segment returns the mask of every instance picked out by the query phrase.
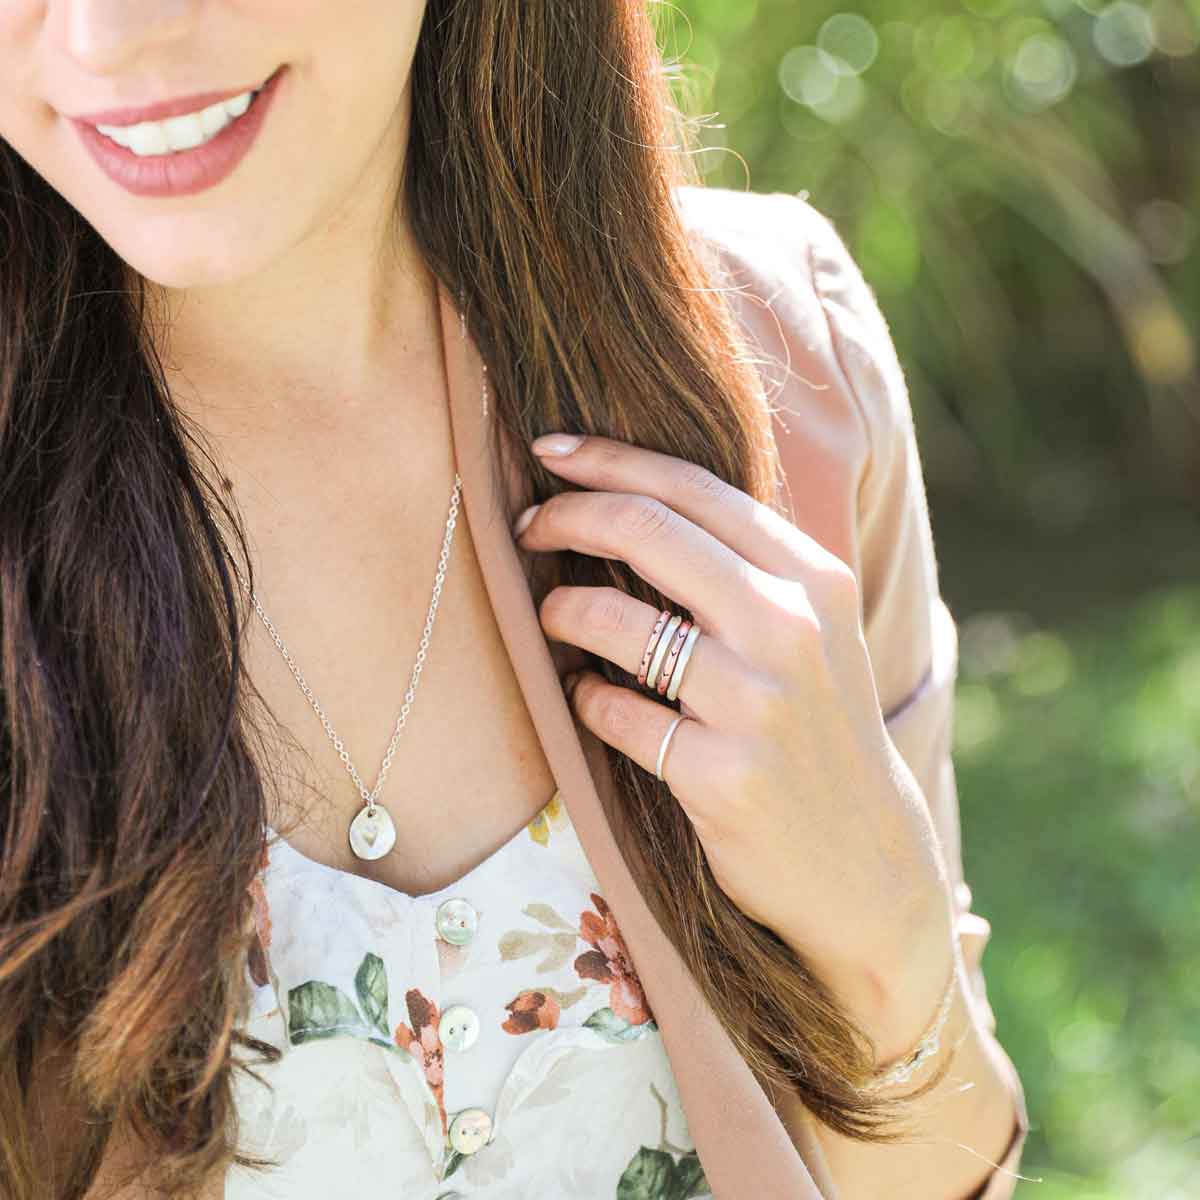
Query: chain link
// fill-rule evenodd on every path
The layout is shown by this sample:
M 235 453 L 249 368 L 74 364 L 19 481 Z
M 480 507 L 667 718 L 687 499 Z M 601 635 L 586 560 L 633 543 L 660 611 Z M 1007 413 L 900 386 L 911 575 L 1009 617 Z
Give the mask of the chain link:
M 296 662 L 284 644 L 258 598 L 236 564 L 234 568 L 243 586 L 249 593 L 255 608 L 305 696 L 314 710 L 366 804 L 369 817 L 375 816 L 375 804 L 412 705 L 429 644 L 446 571 L 449 553 L 457 520 L 461 491 L 461 479 L 456 470 L 454 487 L 431 600 L 409 686 L 390 743 L 384 756 L 374 789 L 368 792 L 351 760 L 342 740 L 336 733 Z

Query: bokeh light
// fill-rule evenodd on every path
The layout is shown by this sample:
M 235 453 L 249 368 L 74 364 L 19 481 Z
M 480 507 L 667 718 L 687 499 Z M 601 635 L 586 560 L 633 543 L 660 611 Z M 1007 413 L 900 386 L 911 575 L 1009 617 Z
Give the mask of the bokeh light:
M 860 74 L 867 70 L 876 59 L 879 49 L 879 37 L 871 23 L 860 14 L 844 12 L 834 14 L 825 20 L 817 34 L 816 45 L 833 57 L 835 61 L 854 74 Z
M 1145 61 L 1154 50 L 1154 29 L 1150 15 L 1145 8 L 1128 0 L 1116 0 L 1098 13 L 1093 30 L 1093 37 L 1097 50 L 1108 62 L 1125 68 Z
M 1038 32 L 1025 39 L 1012 58 L 1009 77 L 1012 94 L 1017 103 L 1029 109 L 1043 108 L 1061 101 L 1070 91 L 1077 77 L 1078 69 L 1075 55 L 1070 46 L 1061 36 L 1051 32 Z

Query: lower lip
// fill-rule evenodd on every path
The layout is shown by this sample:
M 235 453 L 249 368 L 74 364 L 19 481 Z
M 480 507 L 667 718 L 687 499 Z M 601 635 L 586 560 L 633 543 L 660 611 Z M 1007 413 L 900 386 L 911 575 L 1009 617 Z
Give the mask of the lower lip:
M 280 67 L 257 94 L 244 114 L 230 123 L 208 142 L 191 149 L 159 155 L 141 157 L 111 140 L 86 121 L 73 121 L 86 148 L 103 171 L 116 183 L 134 195 L 160 197 L 192 195 L 214 187 L 230 175 L 250 150 L 264 122 L 285 67 Z

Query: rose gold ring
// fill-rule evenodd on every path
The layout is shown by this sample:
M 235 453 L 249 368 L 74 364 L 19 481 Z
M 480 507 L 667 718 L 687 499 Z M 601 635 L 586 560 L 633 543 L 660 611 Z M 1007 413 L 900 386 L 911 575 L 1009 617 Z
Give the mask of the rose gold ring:
M 647 670 L 646 686 L 653 690 L 656 686 L 660 670 L 664 661 L 675 631 L 682 621 L 682 616 L 678 614 L 671 616 L 658 638 L 650 664 Z
M 661 632 L 670 617 L 670 613 L 664 609 L 660 613 L 657 621 L 649 637 L 642 659 L 638 674 L 638 683 L 643 686 L 646 682 L 648 665 L 650 661 Z
M 667 657 L 660 670 L 656 686 L 657 693 L 661 695 L 666 692 L 682 645 L 691 627 L 691 621 L 683 620 L 678 627 L 672 640 Z

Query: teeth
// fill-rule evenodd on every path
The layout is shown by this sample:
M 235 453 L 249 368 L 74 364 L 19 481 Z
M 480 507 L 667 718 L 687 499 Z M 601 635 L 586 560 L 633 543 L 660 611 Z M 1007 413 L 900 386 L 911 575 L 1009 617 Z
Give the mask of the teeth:
M 259 88 L 214 104 L 202 110 L 159 121 L 150 121 L 124 126 L 99 124 L 95 127 L 107 137 L 130 150 L 138 156 L 153 156 L 194 148 L 210 140 L 229 124 L 247 111 Z
M 232 118 L 226 108 L 224 102 L 220 102 L 202 110 L 198 117 L 204 136 L 208 138 L 212 137 L 227 125 Z
M 251 98 L 251 92 L 245 92 L 224 102 L 225 107 L 230 116 L 235 118 L 244 114 L 249 106 Z

